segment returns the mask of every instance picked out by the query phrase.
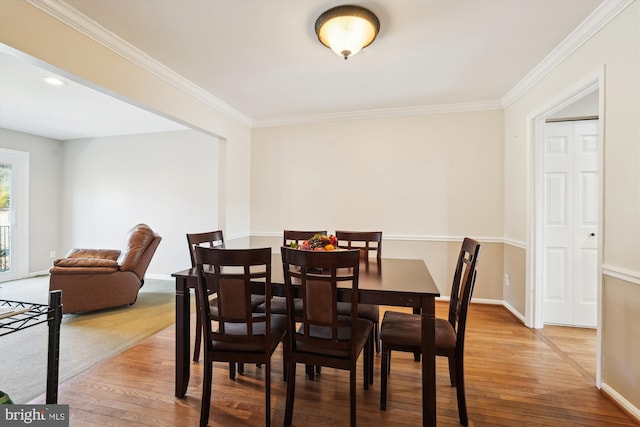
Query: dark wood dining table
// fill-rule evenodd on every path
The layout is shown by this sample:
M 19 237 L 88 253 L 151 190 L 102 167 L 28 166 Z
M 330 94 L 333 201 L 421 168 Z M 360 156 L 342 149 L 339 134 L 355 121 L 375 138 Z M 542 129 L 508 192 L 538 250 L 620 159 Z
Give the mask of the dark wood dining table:
M 379 264 L 374 258 L 361 264 L 359 275 L 359 297 L 361 303 L 392 306 L 420 308 L 422 323 L 422 399 L 423 426 L 436 426 L 436 385 L 435 362 L 435 299 L 440 293 L 423 259 L 402 259 L 382 258 Z M 190 289 L 195 288 L 198 275 L 193 267 L 172 274 L 176 281 L 176 334 L 175 347 L 176 351 L 175 372 L 175 397 L 182 397 L 186 395 L 190 374 Z M 281 263 L 281 256 L 279 252 L 272 255 L 272 287 L 274 295 L 280 294 L 284 286 L 283 268 L 277 268 Z

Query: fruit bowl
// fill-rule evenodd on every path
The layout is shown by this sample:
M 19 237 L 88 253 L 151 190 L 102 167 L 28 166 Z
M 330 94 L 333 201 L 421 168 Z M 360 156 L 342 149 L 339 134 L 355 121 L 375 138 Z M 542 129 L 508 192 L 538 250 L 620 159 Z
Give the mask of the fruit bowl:
M 307 240 L 302 241 L 299 245 L 294 242 L 290 243 L 290 247 L 302 250 L 317 251 L 333 251 L 337 249 L 337 238 L 333 235 L 325 235 L 317 234 Z

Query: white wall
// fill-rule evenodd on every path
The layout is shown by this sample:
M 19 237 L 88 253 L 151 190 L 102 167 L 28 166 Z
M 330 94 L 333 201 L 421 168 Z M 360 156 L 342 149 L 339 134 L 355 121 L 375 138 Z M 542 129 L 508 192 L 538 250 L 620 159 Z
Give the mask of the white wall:
M 185 233 L 205 231 L 219 228 L 218 217 L 218 139 L 195 131 L 169 132 L 65 141 L 64 146 L 64 189 L 62 246 L 66 252 L 73 247 L 94 247 L 122 249 L 128 229 L 138 223 L 146 223 L 163 238 L 146 274 L 167 276 L 190 265 Z
M 56 140 L 0 128 L 0 147 L 28 152 L 30 156 L 29 199 L 29 260 L 28 273 L 35 273 L 48 271 L 51 261 L 49 255 L 52 250 L 59 252 L 61 216 L 62 152 L 62 142 Z

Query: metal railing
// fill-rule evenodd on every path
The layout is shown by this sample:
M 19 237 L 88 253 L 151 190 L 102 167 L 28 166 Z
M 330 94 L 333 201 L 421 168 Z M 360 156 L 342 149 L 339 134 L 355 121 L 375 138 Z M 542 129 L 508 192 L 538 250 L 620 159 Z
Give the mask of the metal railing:
M 5 272 L 10 270 L 11 263 L 10 262 L 10 255 L 11 229 L 10 225 L 0 225 L 0 272 Z

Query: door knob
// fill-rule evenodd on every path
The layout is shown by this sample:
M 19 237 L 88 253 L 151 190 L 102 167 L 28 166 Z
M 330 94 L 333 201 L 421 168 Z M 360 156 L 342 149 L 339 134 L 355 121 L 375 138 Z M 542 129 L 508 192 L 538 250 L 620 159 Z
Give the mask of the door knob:
M 595 233 L 589 233 L 591 234 L 588 236 L 593 237 L 595 236 Z

